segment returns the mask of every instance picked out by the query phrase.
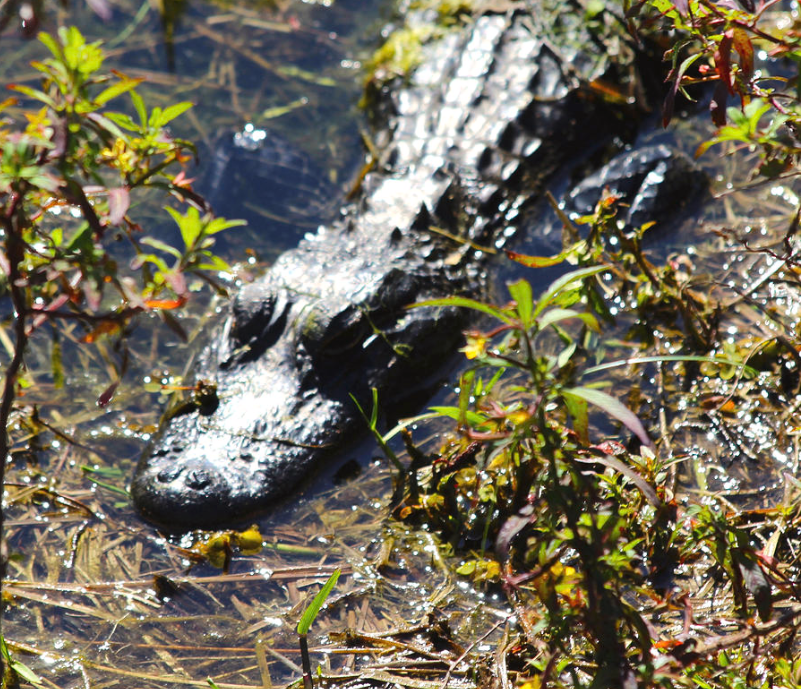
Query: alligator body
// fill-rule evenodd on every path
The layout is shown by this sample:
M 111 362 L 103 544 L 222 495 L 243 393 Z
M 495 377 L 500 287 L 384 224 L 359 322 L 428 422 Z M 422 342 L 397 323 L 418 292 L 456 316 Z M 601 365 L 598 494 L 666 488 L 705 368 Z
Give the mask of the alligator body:
M 383 167 L 366 177 L 360 199 L 342 210 L 342 217 L 283 254 L 261 279 L 245 287 L 234 301 L 228 318 L 196 365 L 196 377 L 216 386 L 216 394 L 172 417 L 136 469 L 131 489 L 135 504 L 148 519 L 177 528 L 214 526 L 247 518 L 266 511 L 307 477 L 318 463 L 364 430 L 351 394 L 369 407 L 370 388 L 378 388 L 381 400 L 403 396 L 445 361 L 461 343 L 462 315 L 453 309 L 406 309 L 417 301 L 480 290 L 485 266 L 478 245 L 491 243 L 510 231 L 523 207 L 542 190 L 546 177 L 580 152 L 605 143 L 628 127 L 623 116 L 585 86 L 605 69 L 603 52 L 583 52 L 534 35 L 529 14 L 483 15 L 470 25 L 424 47 L 424 57 L 411 82 L 389 95 L 390 112 L 379 144 L 386 153 Z
M 605 188 L 620 199 L 622 207 L 618 217 L 629 228 L 637 228 L 648 222 L 657 222 L 675 215 L 680 208 L 691 203 L 708 190 L 708 177 L 688 157 L 664 144 L 647 146 L 620 154 L 595 173 L 585 178 L 570 191 L 563 208 L 569 216 L 576 217 L 592 214 Z

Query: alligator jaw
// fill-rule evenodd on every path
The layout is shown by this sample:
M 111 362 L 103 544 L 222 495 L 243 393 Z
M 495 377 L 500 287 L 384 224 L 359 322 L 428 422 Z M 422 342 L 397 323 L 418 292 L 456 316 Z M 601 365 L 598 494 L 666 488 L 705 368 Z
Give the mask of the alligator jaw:
M 336 439 L 337 432 L 332 430 L 329 439 L 309 438 L 307 443 L 290 443 L 278 438 L 259 437 L 263 425 L 256 419 L 247 419 L 231 401 L 222 403 L 222 414 L 237 413 L 243 416 L 236 425 L 226 421 L 221 428 L 215 428 L 216 416 L 208 420 L 195 412 L 174 418 L 154 449 L 141 459 L 131 486 L 132 496 L 142 514 L 152 521 L 173 530 L 195 527 L 210 527 L 229 524 L 270 511 L 287 496 L 287 486 L 295 485 L 307 478 L 318 459 Z M 295 422 L 283 424 L 288 431 L 294 427 L 296 439 L 306 436 L 300 420 L 311 414 L 343 416 L 333 408 L 326 411 L 300 408 L 297 412 Z M 268 409 L 270 401 L 256 399 L 251 402 L 250 409 Z
M 252 286 L 263 299 L 252 303 L 244 290 L 213 347 L 207 349 L 197 366 L 198 375 L 216 388 L 217 404 L 208 409 L 196 408 L 168 418 L 154 444 L 139 462 L 130 490 L 137 508 L 150 520 L 173 529 L 219 526 L 266 513 L 289 495 L 291 489 L 309 479 L 325 454 L 344 446 L 361 425 L 351 393 L 368 407 L 372 387 L 400 396 L 417 392 L 419 385 L 459 342 L 463 315 L 454 309 L 407 309 L 403 308 L 433 295 L 428 290 L 439 284 L 436 294 L 447 294 L 464 282 L 448 282 L 446 267 L 433 263 L 437 275 L 372 268 L 361 251 L 351 267 L 340 253 L 339 267 L 350 279 L 337 279 L 326 285 L 324 276 L 333 274 L 322 257 L 310 258 L 311 249 L 286 253 L 266 276 Z M 317 286 L 317 291 L 287 295 L 287 281 Z M 390 252 L 375 243 L 374 250 L 385 256 Z M 260 351 L 264 339 L 273 344 Z

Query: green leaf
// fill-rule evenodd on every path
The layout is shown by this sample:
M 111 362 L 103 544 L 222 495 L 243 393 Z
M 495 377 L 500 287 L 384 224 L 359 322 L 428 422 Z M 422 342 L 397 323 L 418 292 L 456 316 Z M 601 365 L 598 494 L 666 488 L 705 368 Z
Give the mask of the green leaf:
M 556 366 L 561 369 L 563 367 L 568 363 L 574 354 L 577 349 L 577 344 L 574 342 L 570 342 L 558 355 L 556 359 Z
M 148 245 L 156 249 L 172 255 L 180 260 L 183 257 L 180 251 L 162 241 L 150 236 L 146 236 L 140 240 L 142 244 Z
M 57 330 L 53 330 L 51 350 L 51 368 L 54 388 L 59 389 L 64 388 L 65 378 L 63 366 L 62 352 Z
M 459 385 L 458 405 L 460 413 L 458 421 L 460 425 L 465 425 L 469 409 L 469 405 L 474 391 L 475 373 L 475 369 L 469 369 L 461 375 Z
M 88 223 L 82 223 L 81 225 L 69 239 L 65 248 L 66 252 L 72 252 L 91 253 L 93 250 L 92 234 Z
M 41 678 L 23 663 L 12 658 L 5 640 L 4 635 L 0 634 L 0 653 L 6 665 L 10 667 L 13 672 L 21 679 L 37 687 L 43 687 L 43 682 Z M 3 684 L 4 688 L 7 685 Z
M 573 427 L 579 438 L 580 442 L 585 445 L 589 445 L 589 428 L 588 405 L 586 399 L 575 395 L 567 391 L 562 391 L 562 395 L 569 414 L 573 421 Z
M 165 209 L 172 217 L 178 226 L 180 230 L 185 246 L 188 249 L 192 247 L 200 236 L 203 228 L 200 218 L 199 211 L 193 207 L 189 207 L 186 214 L 184 216 L 171 207 L 165 207 Z
M 140 120 L 141 129 L 146 128 L 148 120 L 146 108 L 143 99 L 135 89 L 128 92 L 138 115 Z
M 58 109 L 55 101 L 46 94 L 38 89 L 34 89 L 28 86 L 19 84 L 9 84 L 7 88 L 39 101 L 51 108 Z
M 386 456 L 401 475 L 405 474 L 405 469 L 397 456 L 387 443 L 388 439 L 385 439 L 377 428 L 378 414 L 378 388 L 372 387 L 372 394 L 373 406 L 369 418 L 356 397 L 352 394 L 349 395 L 356 406 L 360 414 L 368 425 L 370 431 L 379 446 Z
M 230 220 L 223 218 L 214 218 L 206 224 L 204 231 L 204 235 L 213 235 L 225 230 L 235 227 L 247 225 L 247 220 L 235 219 Z
M 296 78 L 320 86 L 333 87 L 337 86 L 337 82 L 333 79 L 329 77 L 323 77 L 313 72 L 307 71 L 291 65 L 277 66 L 275 70 L 280 75 L 292 78 Z
M 120 81 L 108 87 L 102 91 L 93 99 L 95 104 L 99 105 L 103 105 L 114 98 L 133 89 L 145 80 L 143 77 L 131 79 L 123 76 Z
M 487 419 L 482 415 L 476 412 L 469 410 L 463 410 L 458 407 L 448 406 L 434 406 L 429 408 L 438 414 L 455 420 L 460 422 L 466 420 L 472 428 L 485 423 Z
M 508 324 L 513 324 L 515 321 L 508 313 L 501 309 L 470 298 L 456 296 L 437 299 L 427 300 L 410 305 L 406 308 L 416 308 L 430 306 L 450 306 L 468 308 L 482 312 Z
M 533 293 L 529 282 L 523 279 L 517 281 L 508 285 L 508 289 L 510 294 L 516 303 L 516 310 L 524 329 L 528 329 L 532 325 L 533 303 Z
M 554 301 L 561 292 L 568 288 L 573 286 L 576 282 L 582 281 L 586 278 L 609 270 L 609 267 L 605 265 L 597 265 L 572 271 L 554 281 L 543 296 L 539 300 L 534 311 L 534 317 L 538 316 L 550 303 Z
M 639 438 L 644 445 L 650 448 L 654 447 L 653 441 L 649 437 L 641 421 L 632 411 L 616 398 L 602 391 L 584 387 L 575 387 L 562 390 L 562 394 L 568 394 L 583 399 L 592 404 L 619 421 Z
M 140 128 L 129 115 L 118 112 L 104 112 L 104 118 L 127 130 L 136 132 L 140 131 Z
M 587 375 L 617 367 L 638 364 L 672 362 L 696 362 L 717 364 L 723 366 L 731 366 L 741 369 L 745 375 L 752 377 L 757 375 L 758 371 L 754 368 L 745 364 L 741 361 L 719 356 L 679 355 L 664 355 L 658 356 L 637 357 L 610 362 L 585 369 L 581 375 Z
M 231 266 L 225 260 L 218 256 L 214 255 L 204 256 L 204 262 L 192 267 L 193 269 L 223 272 L 231 272 Z
M 63 61 L 69 69 L 84 75 L 92 74 L 99 69 L 103 61 L 103 56 L 99 41 L 88 45 L 81 33 L 74 25 L 69 27 L 60 27 L 58 32 L 63 48 Z
M 45 45 L 55 58 L 59 61 L 63 61 L 63 53 L 59 44 L 54 37 L 45 32 L 39 32 L 38 37 L 39 41 Z
M 340 570 L 336 569 L 315 597 L 304 613 L 297 627 L 297 633 L 302 636 L 306 636 L 312 624 L 316 618 L 322 606 L 335 586 L 340 575 Z
M 572 309 L 552 308 L 544 313 L 537 321 L 540 330 L 543 330 L 549 326 L 569 319 L 580 319 L 587 327 L 595 332 L 600 332 L 600 326 L 596 318 L 590 313 L 577 311 Z
M 309 102 L 306 98 L 300 98 L 285 105 L 272 107 L 265 110 L 260 113 L 259 118 L 265 120 L 274 119 L 290 112 L 296 109 L 307 106 Z
M 194 106 L 193 102 L 183 101 L 169 106 L 163 111 L 161 119 L 161 126 L 164 126 Z
M 181 102 L 170 106 L 163 110 L 158 107 L 154 108 L 151 114 L 148 122 L 148 126 L 154 129 L 160 129 L 177 117 L 192 107 L 194 103 L 188 102 Z

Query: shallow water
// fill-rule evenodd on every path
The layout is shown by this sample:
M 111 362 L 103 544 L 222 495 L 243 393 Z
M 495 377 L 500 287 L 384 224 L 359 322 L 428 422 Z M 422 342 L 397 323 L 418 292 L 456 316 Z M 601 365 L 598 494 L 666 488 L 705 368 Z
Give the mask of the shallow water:
M 298 678 L 295 627 L 301 608 L 334 566 L 346 572 L 331 605 L 314 629 L 318 632 L 354 629 L 375 633 L 400 629 L 410 657 L 420 660 L 433 641 L 407 629 L 408 621 L 430 616 L 447 618 L 458 641 L 473 638 L 508 619 L 501 603 L 470 591 L 442 558 L 443 550 L 429 534 L 384 522 L 391 481 L 387 467 L 381 462 L 363 466 L 375 447 L 366 440 L 341 459 L 360 458 L 362 476 L 335 486 L 333 466 L 313 489 L 258 523 L 267 546 L 257 554 L 233 553 L 228 574 L 205 562 L 192 547 L 208 538 L 197 533 L 172 541 L 138 518 L 124 494 L 134 464 L 155 425 L 167 394 L 148 393 L 142 385 L 156 381 L 178 385 L 187 350 L 155 317 L 138 324 L 130 345 L 131 364 L 110 408 L 99 410 L 94 401 L 113 379 L 122 355 L 109 344 L 92 351 L 77 343 L 77 331 L 64 337 L 70 363 L 66 388 L 54 389 L 50 372 L 48 339 L 42 335 L 28 361 L 34 383 L 25 399 L 48 426 L 37 426 L 29 415 L 18 417 L 18 445 L 7 497 L 9 547 L 11 552 L 5 632 L 20 657 L 44 677 L 49 686 L 161 686 L 165 683 L 204 686 L 211 675 L 220 687 L 265 686 L 266 669 L 277 684 Z M 270 128 L 305 151 L 342 196 L 360 161 L 358 100 L 362 78 L 357 64 L 369 51 L 389 10 L 382 4 L 340 2 L 330 7 L 299 4 L 274 7 L 186 5 L 173 37 L 174 55 L 166 46 L 158 13 L 148 9 L 136 24 L 141 6 L 116 6 L 110 41 L 113 61 L 130 74 L 150 77 L 146 100 L 151 105 L 189 98 L 199 106 L 175 133 L 198 140 L 210 151 L 217 131 L 253 123 L 256 128 Z M 227 236 L 221 252 L 244 272 L 260 271 L 273 245 L 256 224 Z M 771 208 L 760 190 L 755 197 L 732 195 L 724 217 L 705 218 L 720 223 L 740 216 L 759 198 L 764 213 L 753 223 L 778 225 L 792 204 L 778 198 Z M 363 641 L 353 650 L 314 656 L 313 661 L 341 668 L 369 665 Z M 89 38 L 110 34 L 84 5 L 69 10 Z M 201 341 L 210 317 L 201 301 L 181 322 Z M 23 63 L 42 53 L 39 44 L 3 36 Z M 673 251 L 705 237 L 698 222 L 675 237 Z M 699 457 L 716 459 L 714 447 L 703 447 L 704 437 L 688 432 L 686 447 L 698 446 Z M 755 465 L 754 485 L 765 485 L 772 468 Z M 520 250 L 536 252 L 536 235 L 518 238 Z M 3 80 L 21 80 L 9 62 L 3 62 Z M 518 270 L 500 271 L 499 282 L 521 275 Z M 288 64 L 297 68 L 294 77 L 277 69 Z M 461 652 L 454 646 L 447 657 L 454 661 Z M 725 487 L 728 473 L 720 471 L 719 484 Z M 156 209 L 146 212 L 160 224 Z M 689 125 L 689 141 L 699 134 Z M 749 477 L 734 476 L 737 486 Z

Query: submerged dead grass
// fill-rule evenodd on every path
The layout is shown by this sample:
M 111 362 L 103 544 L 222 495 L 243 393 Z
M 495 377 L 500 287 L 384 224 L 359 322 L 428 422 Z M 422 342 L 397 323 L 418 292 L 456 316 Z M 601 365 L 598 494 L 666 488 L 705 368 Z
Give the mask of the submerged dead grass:
M 312 631 L 318 640 L 311 653 L 334 684 L 356 679 L 378 684 L 393 682 L 412 687 L 435 686 L 450 671 L 452 687 L 464 684 L 465 666 L 457 662 L 466 650 L 457 640 L 461 629 L 502 622 L 506 614 L 489 606 L 478 613 L 474 608 L 477 597 L 463 595 L 433 538 L 386 525 L 380 496 L 388 490 L 388 474 L 375 464 L 360 479 L 286 511 L 261 525 L 265 545 L 259 555 L 234 555 L 227 574 L 199 561 L 189 547 L 208 534 L 191 534 L 173 541 L 138 519 L 127 505 L 115 506 L 116 493 L 87 485 L 80 473 L 81 451 L 71 448 L 57 483 L 36 467 L 15 468 L 8 501 L 9 578 L 5 583 L 5 635 L 12 653 L 39 674 L 45 686 L 205 686 L 209 676 L 222 688 L 283 686 L 300 678 L 296 625 L 306 604 L 336 567 L 343 571 L 341 582 Z

